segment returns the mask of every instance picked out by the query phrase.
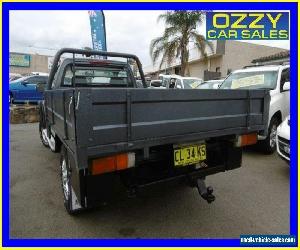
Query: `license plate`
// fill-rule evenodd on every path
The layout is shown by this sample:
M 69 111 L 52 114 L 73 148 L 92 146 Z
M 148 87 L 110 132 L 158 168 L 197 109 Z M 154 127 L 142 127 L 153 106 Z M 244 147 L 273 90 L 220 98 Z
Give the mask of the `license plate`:
M 177 166 L 184 166 L 198 163 L 206 159 L 206 145 L 204 144 L 200 144 L 202 145 L 192 145 L 180 147 L 174 149 L 174 165 Z

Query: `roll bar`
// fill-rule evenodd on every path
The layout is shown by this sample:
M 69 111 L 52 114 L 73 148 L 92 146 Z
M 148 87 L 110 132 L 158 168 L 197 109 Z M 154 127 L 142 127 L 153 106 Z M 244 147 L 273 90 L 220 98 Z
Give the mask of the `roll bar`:
M 142 69 L 142 65 L 139 59 L 136 55 L 123 53 L 113 52 L 100 51 L 92 50 L 77 49 L 71 48 L 61 48 L 63 49 L 58 50 L 54 57 L 53 63 L 51 69 L 48 80 L 47 87 L 48 91 L 51 87 L 51 84 L 54 78 L 54 76 L 58 69 L 58 64 L 63 54 L 69 53 L 73 54 L 73 64 L 75 64 L 75 54 L 84 55 L 87 57 L 89 57 L 93 55 L 97 55 L 107 57 L 118 57 L 130 59 L 134 59 L 137 64 L 140 75 L 143 85 L 145 88 L 147 87 L 144 74 Z

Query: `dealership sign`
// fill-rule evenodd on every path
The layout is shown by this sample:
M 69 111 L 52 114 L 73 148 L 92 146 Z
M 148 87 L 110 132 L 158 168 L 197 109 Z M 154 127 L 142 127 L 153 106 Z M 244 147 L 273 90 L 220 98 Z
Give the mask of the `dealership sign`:
M 10 53 L 9 61 L 9 65 L 11 66 L 22 67 L 30 67 L 31 56 L 27 54 Z
M 289 12 L 207 12 L 206 15 L 206 39 L 211 40 L 289 40 Z

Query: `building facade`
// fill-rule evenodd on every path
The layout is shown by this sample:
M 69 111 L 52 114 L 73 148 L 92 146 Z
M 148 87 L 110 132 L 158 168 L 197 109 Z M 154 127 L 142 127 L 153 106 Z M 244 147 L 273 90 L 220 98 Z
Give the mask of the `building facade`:
M 283 49 L 274 47 L 244 42 L 235 41 L 231 41 L 215 41 L 213 44 L 214 48 L 212 52 L 208 52 L 206 58 L 200 55 L 197 49 L 193 47 L 190 51 L 189 69 L 186 73 L 187 76 L 199 77 L 205 80 L 221 78 L 226 77 L 231 71 L 242 68 L 245 66 L 250 65 L 254 59 L 264 56 L 269 56 L 273 54 L 288 51 Z M 179 61 L 177 59 L 173 64 L 168 66 L 164 65 L 160 71 L 157 65 L 152 65 L 144 68 L 146 75 L 156 79 L 160 73 L 174 74 L 178 74 L 180 71 Z
M 24 75 L 28 74 L 32 72 L 39 72 L 48 73 L 49 71 L 49 63 L 52 57 L 50 56 L 35 54 L 27 54 L 12 52 L 10 52 L 9 68 L 9 72 L 12 73 L 16 73 Z

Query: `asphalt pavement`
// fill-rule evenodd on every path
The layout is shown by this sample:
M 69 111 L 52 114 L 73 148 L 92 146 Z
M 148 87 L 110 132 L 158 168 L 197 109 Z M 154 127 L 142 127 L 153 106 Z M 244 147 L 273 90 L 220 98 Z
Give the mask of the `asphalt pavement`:
M 55 154 L 41 144 L 38 132 L 38 124 L 19 124 L 10 126 L 10 238 L 17 238 L 237 238 L 242 234 L 289 234 L 289 166 L 276 155 L 264 155 L 251 149 L 245 150 L 243 154 L 243 166 L 235 170 L 207 177 L 207 184 L 213 186 L 216 201 L 209 205 L 199 197 L 197 190 L 181 184 L 175 184 L 152 186 L 142 191 L 137 198 L 115 197 L 114 201 L 106 206 L 91 210 L 76 216 L 69 216 L 64 208 L 59 173 L 59 154 Z

